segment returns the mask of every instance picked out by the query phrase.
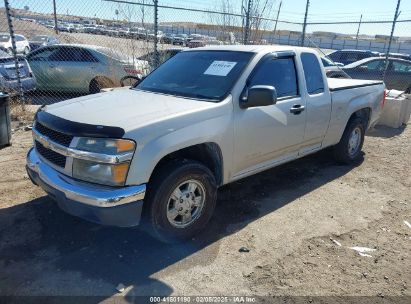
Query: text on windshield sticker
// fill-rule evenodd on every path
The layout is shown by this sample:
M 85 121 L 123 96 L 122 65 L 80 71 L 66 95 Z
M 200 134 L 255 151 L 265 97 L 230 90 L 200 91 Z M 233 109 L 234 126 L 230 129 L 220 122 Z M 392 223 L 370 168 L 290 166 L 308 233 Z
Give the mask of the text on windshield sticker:
M 211 64 L 204 73 L 206 75 L 223 76 L 227 76 L 228 74 L 233 68 L 237 63 L 238 62 L 218 61 L 213 61 Z

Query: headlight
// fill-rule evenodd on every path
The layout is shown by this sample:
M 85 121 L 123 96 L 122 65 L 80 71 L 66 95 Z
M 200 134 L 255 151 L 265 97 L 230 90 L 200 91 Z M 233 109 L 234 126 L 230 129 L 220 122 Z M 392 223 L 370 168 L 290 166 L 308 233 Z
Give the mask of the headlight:
M 124 185 L 126 180 L 131 158 L 126 161 L 114 164 L 105 163 L 73 158 L 73 177 L 82 180 L 95 183 L 113 186 L 120 186 Z M 129 153 L 133 153 L 135 149 L 135 143 L 129 140 L 90 138 L 80 138 L 76 147 L 76 149 L 88 152 L 108 155 L 119 156 Z
M 105 154 L 111 155 L 115 155 L 126 152 L 133 152 L 135 148 L 135 144 L 132 140 L 115 139 L 93 138 L 79 138 L 76 148 L 77 149 L 89 152 Z

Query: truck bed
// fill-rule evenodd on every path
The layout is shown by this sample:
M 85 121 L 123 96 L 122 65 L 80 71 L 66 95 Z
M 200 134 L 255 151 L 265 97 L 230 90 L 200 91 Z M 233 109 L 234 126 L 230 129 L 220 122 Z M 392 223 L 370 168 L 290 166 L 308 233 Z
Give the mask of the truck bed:
M 331 92 L 336 91 L 344 90 L 346 89 L 350 89 L 368 86 L 379 85 L 383 84 L 383 81 L 363 80 L 352 79 L 332 78 L 327 78 L 328 82 L 328 85 Z

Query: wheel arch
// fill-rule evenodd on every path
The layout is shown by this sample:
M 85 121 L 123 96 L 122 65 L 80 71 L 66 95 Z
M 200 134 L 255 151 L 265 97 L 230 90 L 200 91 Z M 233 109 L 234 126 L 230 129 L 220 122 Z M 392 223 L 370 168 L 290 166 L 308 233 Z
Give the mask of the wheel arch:
M 186 147 L 176 151 L 170 153 L 164 156 L 158 161 L 153 170 L 150 177 L 150 181 L 164 165 L 172 161 L 186 159 L 197 161 L 201 163 L 207 167 L 213 174 L 217 184 L 219 186 L 223 184 L 223 158 L 222 154 L 221 149 L 217 143 L 211 142 L 207 142 Z

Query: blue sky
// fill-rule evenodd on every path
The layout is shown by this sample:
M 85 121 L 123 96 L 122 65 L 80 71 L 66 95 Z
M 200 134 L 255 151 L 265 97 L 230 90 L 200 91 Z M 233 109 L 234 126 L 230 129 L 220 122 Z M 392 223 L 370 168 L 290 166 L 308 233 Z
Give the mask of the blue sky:
M 354 21 L 358 20 L 363 13 L 363 20 L 392 20 L 397 0 L 310 0 L 308 21 L 314 22 L 323 21 Z M 58 13 L 64 14 L 66 13 L 91 17 L 95 16 L 110 19 L 116 19 L 115 10 L 120 9 L 119 19 L 123 19 L 127 15 L 134 19 L 141 19 L 141 11 L 133 6 L 122 4 L 109 3 L 101 0 L 56 0 Z M 209 14 L 185 12 L 164 9 L 159 12 L 160 22 L 172 21 L 197 22 L 210 22 L 211 18 Z M 301 22 L 304 16 L 306 0 L 282 0 L 282 6 L 280 20 L 285 20 Z M 220 10 L 222 0 L 158 0 L 159 4 L 199 9 Z M 52 13 L 52 0 L 10 0 L 11 6 L 21 8 L 27 5 L 32 11 Z M 356 32 L 358 25 L 311 25 L 307 27 L 308 32 L 317 31 L 329 31 L 352 34 Z M 360 33 L 364 34 L 382 34 L 389 35 L 391 28 L 391 24 L 363 24 Z M 411 19 L 411 0 L 402 0 L 400 8 L 401 14 L 399 19 Z M 401 36 L 411 36 L 411 22 L 398 23 L 395 34 Z M 302 30 L 300 26 L 279 23 L 278 29 Z M 242 0 L 229 0 L 235 11 L 240 12 Z M 275 18 L 277 11 L 280 0 L 276 0 L 268 16 Z M 146 7 L 145 14 L 147 20 L 152 22 L 152 11 L 151 7 Z M 130 1 L 152 3 L 152 0 L 128 0 Z M 266 27 L 270 28 L 274 25 L 267 22 Z M 133 8 L 130 12 L 129 7 Z

